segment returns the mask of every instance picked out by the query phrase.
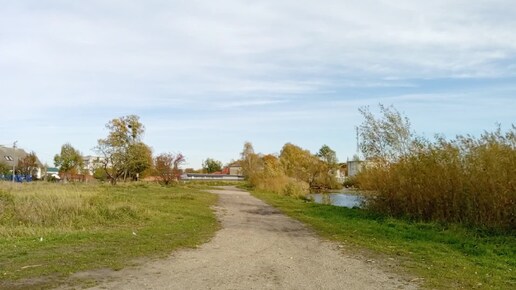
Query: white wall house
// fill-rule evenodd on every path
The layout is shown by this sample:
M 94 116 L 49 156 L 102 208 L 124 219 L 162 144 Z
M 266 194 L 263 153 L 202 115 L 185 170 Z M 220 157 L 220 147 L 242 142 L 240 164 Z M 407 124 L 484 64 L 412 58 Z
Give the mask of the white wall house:
M 92 176 L 95 170 L 96 169 L 101 166 L 101 162 L 105 160 L 103 157 L 95 156 L 87 155 L 89 156 L 83 156 L 84 169 L 86 169 L 88 174 Z
M 353 160 L 351 161 L 347 161 L 348 177 L 352 177 L 358 174 L 362 169 L 364 165 L 364 162 L 359 160 Z

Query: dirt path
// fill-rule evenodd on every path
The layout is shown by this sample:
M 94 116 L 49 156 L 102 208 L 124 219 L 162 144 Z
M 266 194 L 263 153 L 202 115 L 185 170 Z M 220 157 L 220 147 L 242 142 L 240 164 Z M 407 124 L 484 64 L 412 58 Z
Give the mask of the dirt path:
M 321 240 L 299 222 L 285 216 L 248 193 L 232 187 L 225 187 L 211 192 L 221 195 L 217 211 L 223 227 L 212 240 L 196 249 L 178 251 L 169 258 L 146 263 L 135 268 L 128 268 L 112 273 L 106 281 L 92 289 L 415 289 L 416 285 L 411 284 L 396 276 L 385 272 L 362 259 L 353 258 L 345 255 L 344 251 L 336 244 Z

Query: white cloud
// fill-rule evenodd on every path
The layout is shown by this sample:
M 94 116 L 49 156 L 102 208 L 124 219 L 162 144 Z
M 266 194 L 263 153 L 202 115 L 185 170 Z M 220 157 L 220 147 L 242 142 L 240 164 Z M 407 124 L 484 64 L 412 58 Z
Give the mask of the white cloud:
M 101 125 L 97 132 L 92 129 L 90 139 L 102 133 L 102 124 L 118 115 L 132 113 L 159 118 L 164 125 L 153 119 L 151 123 L 156 133 L 163 134 L 179 120 L 184 128 L 203 128 L 202 122 L 240 124 L 262 130 L 264 122 L 278 132 L 308 127 L 327 126 L 330 118 L 339 119 L 338 112 L 345 111 L 355 118 L 357 106 L 384 101 L 400 104 L 411 110 L 450 104 L 450 96 L 463 95 L 468 96 L 453 99 L 462 104 L 472 103 L 486 105 L 492 110 L 498 106 L 507 120 L 506 108 L 515 108 L 514 98 L 502 97 L 493 87 L 506 86 L 505 96 L 516 91 L 510 80 L 516 78 L 516 6 L 511 0 L 397 1 L 377 0 L 355 1 L 241 1 L 233 0 L 211 1 L 72 1 L 0 1 L 0 101 L 3 108 L 23 107 L 23 114 L 18 110 L 5 110 L 0 116 L 0 129 L 7 134 L 14 134 L 4 123 L 37 124 L 80 127 Z M 507 80 L 480 88 L 469 89 L 472 83 L 453 85 L 439 83 L 442 79 L 457 82 L 469 79 Z M 494 92 L 498 100 L 490 105 L 478 100 Z M 433 79 L 438 89 L 422 83 Z M 496 119 L 496 112 L 486 112 L 486 118 Z M 235 128 L 235 132 L 245 131 L 242 125 Z M 345 123 L 355 121 L 346 115 Z

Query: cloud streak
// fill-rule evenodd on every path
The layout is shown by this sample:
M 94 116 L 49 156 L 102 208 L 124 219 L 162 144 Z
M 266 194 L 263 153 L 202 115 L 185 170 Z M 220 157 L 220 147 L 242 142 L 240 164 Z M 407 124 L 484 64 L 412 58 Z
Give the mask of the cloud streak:
M 516 77 L 516 7 L 510 0 L 398 1 L 373 0 L 359 1 L 215 1 L 101 1 L 75 2 L 22 0 L 0 2 L 0 99 L 3 108 L 24 108 L 17 110 L 4 110 L 0 117 L 2 139 L 21 138 L 47 158 L 59 150 L 60 142 L 74 141 L 86 151 L 104 133 L 103 124 L 112 118 L 125 114 L 137 113 L 150 122 L 148 130 L 155 133 L 154 140 L 174 146 L 202 146 L 185 143 L 172 144 L 166 134 L 167 130 L 184 132 L 177 139 L 201 138 L 186 135 L 188 130 L 207 128 L 206 141 L 217 136 L 210 132 L 226 124 L 226 142 L 239 143 L 242 136 L 262 135 L 265 127 L 277 136 L 270 141 L 275 146 L 286 139 L 314 149 L 315 144 L 331 143 L 346 155 L 353 151 L 354 141 L 334 136 L 338 129 L 352 131 L 358 120 L 357 107 L 380 102 L 402 106 L 410 117 L 435 122 L 435 128 L 448 126 L 426 113 L 433 108 L 463 107 L 472 111 L 456 114 L 454 129 L 460 132 L 486 125 L 487 120 L 510 122 L 514 120 L 516 86 L 514 81 Z M 52 144 L 40 146 L 33 136 L 35 128 L 48 131 L 54 130 Z M 321 133 L 306 132 L 319 140 L 294 133 L 298 128 L 310 128 Z M 85 133 L 80 136 L 59 134 L 68 126 Z M 166 151 L 167 145 L 155 144 L 155 148 Z M 19 130 L 5 124 L 19 123 Z M 212 152 L 226 151 L 214 145 Z M 219 159 L 234 158 L 224 153 Z M 196 156 L 192 162 L 206 157 Z M 192 152 L 203 151 L 193 147 Z

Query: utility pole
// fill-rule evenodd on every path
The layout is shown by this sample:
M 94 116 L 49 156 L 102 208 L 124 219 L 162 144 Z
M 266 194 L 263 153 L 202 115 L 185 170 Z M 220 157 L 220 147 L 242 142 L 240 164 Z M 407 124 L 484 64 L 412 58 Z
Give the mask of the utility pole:
M 16 159 L 16 145 L 18 141 L 14 141 L 13 146 L 13 174 L 12 181 L 14 184 L 15 180 L 15 175 Z
M 358 126 L 355 126 L 356 132 L 356 146 L 357 144 L 356 151 L 357 155 L 358 155 L 360 150 L 359 139 L 359 131 Z

